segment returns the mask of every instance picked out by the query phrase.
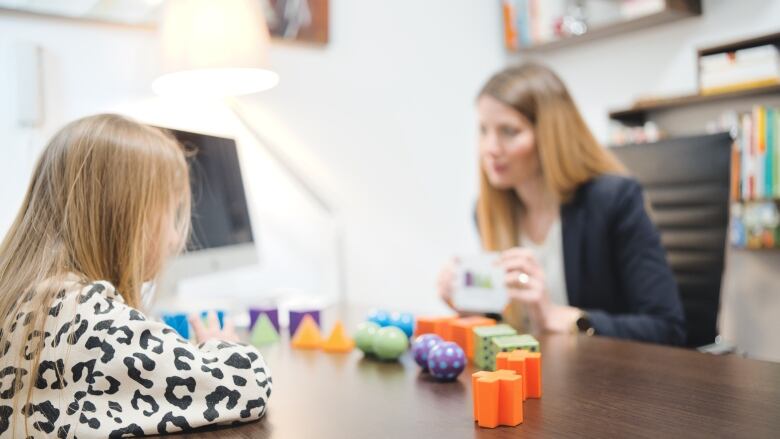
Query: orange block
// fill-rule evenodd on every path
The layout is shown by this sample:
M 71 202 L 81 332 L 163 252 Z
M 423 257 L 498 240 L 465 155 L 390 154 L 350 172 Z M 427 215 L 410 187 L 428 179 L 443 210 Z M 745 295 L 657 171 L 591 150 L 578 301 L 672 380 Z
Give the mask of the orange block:
M 523 400 L 520 396 L 523 387 L 524 379 L 522 376 L 516 375 L 515 376 L 503 378 L 499 380 L 500 389 L 499 390 L 499 425 L 515 426 L 523 422 Z
M 499 352 L 496 356 L 496 370 L 509 370 L 508 365 L 509 352 Z
M 542 398 L 542 383 L 541 360 L 541 353 L 531 352 L 526 352 L 525 364 L 527 375 L 527 377 L 524 377 L 524 382 L 527 382 L 527 388 L 526 395 L 530 398 Z
M 450 324 L 452 340 L 456 343 L 465 351 L 467 358 L 472 359 L 473 357 L 473 341 L 472 328 L 479 326 L 491 326 L 496 324 L 496 320 L 485 317 L 479 316 L 473 316 L 457 319 Z
M 435 319 L 426 317 L 417 317 L 415 323 L 415 330 L 414 335 L 415 337 L 422 334 L 434 333 L 435 325 Z
M 510 352 L 502 352 L 496 355 L 496 369 L 502 369 L 511 370 L 523 376 L 523 401 L 527 398 L 541 398 L 542 394 L 541 363 L 541 353 L 522 350 L 517 350 Z
M 497 377 L 484 377 L 477 380 L 474 390 L 475 397 L 477 400 L 476 410 L 477 414 L 476 421 L 480 427 L 494 428 L 499 425 L 499 413 L 500 387 L 499 382 Z
M 526 370 L 525 355 L 526 351 L 522 350 L 517 350 L 510 352 L 501 352 L 496 355 L 496 370 L 501 369 L 514 371 L 517 374 L 523 376 L 524 380 L 523 379 L 522 399 L 524 402 L 527 398 L 527 385 Z
M 505 370 L 502 370 L 493 372 L 487 371 L 480 371 L 472 374 L 472 389 L 475 389 L 477 384 L 478 379 L 483 377 L 495 375 L 496 376 L 510 376 L 515 375 L 515 371 Z M 479 405 L 477 399 L 477 393 L 473 391 L 474 420 L 478 420 L 478 415 L 477 410 Z
M 344 329 L 343 324 L 339 321 L 337 321 L 327 340 L 324 343 L 322 347 L 327 352 L 331 352 L 346 353 L 350 352 L 354 349 L 355 343 L 353 339 L 349 337 Z
M 309 314 L 305 315 L 298 328 L 292 340 L 292 344 L 293 348 L 304 349 L 317 349 L 322 346 L 323 342 L 318 326 L 314 319 Z
M 447 341 L 451 341 L 450 323 L 458 318 L 457 316 L 450 316 L 446 317 L 419 317 L 416 319 L 415 332 L 415 336 L 428 333 L 435 333 Z
M 515 426 L 523 422 L 522 391 L 522 377 L 509 370 L 501 370 L 493 372 L 482 371 L 473 374 L 472 379 L 474 410 L 474 417 L 480 427 L 493 428 L 499 425 Z

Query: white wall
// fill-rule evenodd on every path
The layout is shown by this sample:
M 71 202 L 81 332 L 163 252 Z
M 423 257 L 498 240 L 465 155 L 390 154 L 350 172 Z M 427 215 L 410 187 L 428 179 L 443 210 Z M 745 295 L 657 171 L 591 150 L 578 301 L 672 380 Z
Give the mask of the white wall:
M 472 220 L 475 185 L 476 128 L 472 102 L 482 81 L 503 63 L 499 2 L 477 2 L 469 0 L 404 1 L 336 1 L 331 1 L 331 41 L 326 49 L 280 46 L 272 52 L 273 63 L 283 79 L 278 88 L 244 101 L 252 110 L 258 125 L 310 170 L 309 175 L 326 187 L 343 214 L 346 230 L 348 290 L 351 299 L 402 308 L 435 306 L 433 283 L 439 267 L 456 251 L 473 251 L 475 244 Z
M 148 50 L 155 36 L 148 32 L 129 31 L 109 26 L 95 25 L 86 26 L 63 20 L 38 19 L 27 16 L 2 13 L 0 17 L 0 61 L 2 80 L 0 84 L 0 135 L 2 139 L 0 162 L 0 198 L 0 235 L 4 233 L 16 212 L 29 176 L 29 172 L 42 145 L 57 128 L 71 119 L 103 109 L 118 101 L 142 94 L 153 76 L 154 65 L 148 58 L 154 54 Z M 12 55 L 14 43 L 18 41 L 36 43 L 43 48 L 45 102 L 45 124 L 37 129 L 24 129 L 17 126 L 17 120 L 14 84 L 16 70 Z
M 278 43 L 271 52 L 272 67 L 282 75 L 281 85 L 272 91 L 240 100 L 267 140 L 284 151 L 310 179 L 318 185 L 339 211 L 338 219 L 346 232 L 347 289 L 352 299 L 398 309 L 431 309 L 441 306 L 434 296 L 433 282 L 440 265 L 455 251 L 473 251 L 476 247 L 471 215 L 475 192 L 475 126 L 472 101 L 483 79 L 503 64 L 499 2 L 476 2 L 471 0 L 397 1 L 331 0 L 331 42 L 324 48 Z M 154 34 L 140 30 L 17 15 L 0 15 L 0 41 L 29 40 L 42 45 L 45 54 L 46 124 L 33 132 L 13 126 L 13 111 L 4 109 L 2 135 L 5 140 L 0 167 L 4 191 L 0 206 L 0 235 L 4 232 L 14 214 L 27 181 L 32 160 L 51 133 L 68 120 L 95 112 L 116 109 L 151 122 L 239 137 L 243 144 L 242 157 L 255 206 L 252 213 L 262 222 L 257 233 L 262 244 L 273 240 L 272 250 L 262 254 L 294 284 L 314 289 L 325 274 L 311 275 L 324 265 L 333 224 L 322 218 L 242 130 L 229 116 L 215 109 L 170 107 L 149 95 L 148 86 L 157 69 Z
M 626 108 L 638 97 L 651 94 L 664 95 L 687 94 L 696 92 L 696 49 L 759 35 L 780 31 L 780 2 L 771 0 L 703 0 L 703 16 L 688 19 L 640 31 L 535 55 L 535 59 L 545 62 L 558 72 L 569 87 L 584 116 L 600 140 L 608 140 L 608 112 L 613 109 Z M 722 307 L 719 329 L 726 340 L 737 344 L 739 351 L 752 357 L 780 361 L 780 343 L 775 335 L 780 333 L 780 321 L 777 317 L 780 306 L 780 282 L 777 276 L 780 258 L 776 252 L 728 251 L 722 294 Z M 674 134 L 703 132 L 705 121 L 715 119 L 720 112 L 735 105 L 741 109 L 749 108 L 756 100 L 743 100 L 711 106 L 698 106 L 683 110 L 666 111 L 659 114 L 657 120 L 662 127 L 669 127 Z M 777 105 L 778 99 L 774 97 L 763 100 L 766 105 Z M 509 56 L 510 62 L 520 57 Z

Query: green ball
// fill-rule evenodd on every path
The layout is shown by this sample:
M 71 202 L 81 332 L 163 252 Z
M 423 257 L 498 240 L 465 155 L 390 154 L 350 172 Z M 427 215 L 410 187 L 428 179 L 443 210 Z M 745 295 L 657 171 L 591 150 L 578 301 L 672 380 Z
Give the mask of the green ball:
M 374 352 L 373 347 L 375 336 L 380 329 L 380 326 L 372 322 L 364 322 L 358 325 L 355 335 L 355 342 L 357 347 L 366 354 L 373 354 Z
M 380 328 L 374 337 L 373 346 L 373 350 L 377 357 L 384 360 L 395 360 L 408 349 L 408 339 L 405 333 L 399 328 L 392 326 Z

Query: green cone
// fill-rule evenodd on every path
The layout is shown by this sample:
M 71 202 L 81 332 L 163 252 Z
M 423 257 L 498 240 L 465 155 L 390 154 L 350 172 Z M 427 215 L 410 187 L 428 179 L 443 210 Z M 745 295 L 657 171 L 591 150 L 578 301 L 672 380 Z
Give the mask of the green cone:
M 253 328 L 250 339 L 251 344 L 257 347 L 272 344 L 278 341 L 280 337 L 266 314 L 262 314 L 258 319 Z

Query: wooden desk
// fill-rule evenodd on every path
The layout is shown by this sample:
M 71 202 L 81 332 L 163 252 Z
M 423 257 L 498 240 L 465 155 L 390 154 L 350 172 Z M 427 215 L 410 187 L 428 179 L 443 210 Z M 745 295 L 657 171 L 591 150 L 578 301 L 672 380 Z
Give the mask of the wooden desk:
M 517 427 L 480 428 L 473 422 L 469 368 L 453 383 L 434 382 L 421 373 L 408 352 L 396 363 L 383 363 L 363 358 L 361 351 L 340 355 L 290 349 L 288 341 L 262 350 L 272 370 L 274 385 L 267 416 L 261 421 L 236 427 L 182 435 L 186 437 L 230 439 L 235 438 L 407 438 L 610 437 L 681 437 L 776 438 L 780 433 L 780 364 L 748 360 L 736 357 L 716 357 L 687 350 L 594 337 L 547 336 L 540 339 L 543 355 L 543 399 L 527 400 L 524 406 L 525 422 Z M 332 325 L 332 312 L 323 316 L 326 329 Z M 363 315 L 348 320 L 350 331 Z

